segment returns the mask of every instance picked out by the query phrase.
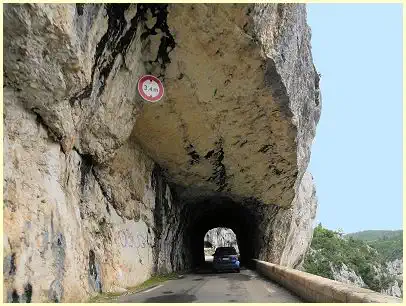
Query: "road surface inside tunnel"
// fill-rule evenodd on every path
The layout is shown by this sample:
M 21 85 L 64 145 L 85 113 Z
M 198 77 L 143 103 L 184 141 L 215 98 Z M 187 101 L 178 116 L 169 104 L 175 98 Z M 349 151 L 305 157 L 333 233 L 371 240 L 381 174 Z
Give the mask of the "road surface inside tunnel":
M 191 303 L 197 302 L 218 303 L 246 302 L 269 303 L 300 303 L 304 301 L 286 289 L 275 283 L 262 277 L 255 271 L 242 267 L 240 273 L 230 272 L 212 273 L 210 259 L 206 258 L 206 267 L 194 273 L 186 274 L 181 276 L 177 279 L 164 282 L 154 287 L 146 289 L 138 293 L 133 294 L 120 297 L 116 302 L 125 303 Z

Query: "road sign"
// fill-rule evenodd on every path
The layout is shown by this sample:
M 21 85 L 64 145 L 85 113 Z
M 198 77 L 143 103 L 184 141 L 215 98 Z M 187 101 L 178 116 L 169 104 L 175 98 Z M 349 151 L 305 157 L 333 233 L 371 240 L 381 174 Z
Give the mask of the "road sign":
M 150 102 L 158 102 L 163 96 L 164 92 L 164 88 L 161 81 L 157 78 L 155 76 L 149 75 L 144 75 L 139 79 L 138 84 L 138 91 L 142 98 L 147 101 Z

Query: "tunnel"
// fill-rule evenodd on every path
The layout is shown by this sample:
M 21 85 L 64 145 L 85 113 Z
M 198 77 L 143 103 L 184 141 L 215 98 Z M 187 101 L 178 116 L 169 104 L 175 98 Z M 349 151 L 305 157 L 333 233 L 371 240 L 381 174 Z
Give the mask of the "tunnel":
M 267 259 L 274 262 L 278 262 L 282 259 L 286 241 L 291 226 L 292 210 L 283 208 L 277 205 L 263 203 L 254 198 L 239 198 L 223 192 L 211 192 L 198 187 L 188 188 L 172 183 L 169 176 L 162 167 L 156 165 L 151 178 L 156 196 L 155 221 L 157 226 L 155 231 L 157 243 L 163 248 L 171 247 L 170 265 L 159 264 L 167 258 L 166 252 L 158 251 L 156 257 L 157 272 L 164 273 L 171 270 L 198 269 L 205 266 L 204 243 L 204 237 L 209 230 L 219 227 L 228 228 L 235 233 L 239 251 L 241 265 L 248 268 L 252 267 L 252 259 Z
M 308 209 L 309 205 L 314 205 L 312 198 L 298 207 L 283 208 L 277 205 L 264 203 L 254 198 L 240 198 L 224 192 L 215 192 L 199 187 L 185 187 L 173 183 L 164 168 L 155 165 L 151 178 L 155 199 L 155 226 L 154 230 L 156 247 L 154 255 L 155 259 L 156 272 L 163 273 L 180 270 L 197 270 L 206 265 L 204 250 L 205 244 L 204 237 L 209 230 L 219 227 L 228 228 L 235 233 L 239 251 L 241 265 L 247 268 L 253 268 L 253 259 L 258 259 L 280 264 L 286 264 L 296 268 L 302 261 L 304 256 L 294 250 L 295 245 L 306 246 L 301 239 L 304 237 L 296 234 L 302 228 L 310 226 L 309 220 L 314 219 L 314 209 Z M 306 175 L 302 181 L 306 182 L 312 180 L 311 176 Z M 315 190 L 309 190 L 312 194 Z
M 248 266 L 250 259 L 258 257 L 258 243 L 257 239 L 259 232 L 258 225 L 260 221 L 255 213 L 247 207 L 242 204 L 224 196 L 212 196 L 191 204 L 187 205 L 188 217 L 184 240 L 185 248 L 190 252 L 191 266 L 195 268 L 203 265 L 205 261 L 204 252 L 204 235 L 211 229 L 221 227 L 230 228 L 236 235 L 240 252 L 241 264 Z

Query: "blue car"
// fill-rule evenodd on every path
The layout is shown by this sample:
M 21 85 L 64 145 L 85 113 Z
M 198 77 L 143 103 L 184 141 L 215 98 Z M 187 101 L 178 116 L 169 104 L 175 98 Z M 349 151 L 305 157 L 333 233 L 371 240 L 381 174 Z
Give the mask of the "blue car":
M 213 255 L 213 272 L 231 270 L 233 271 L 240 272 L 240 262 L 238 258 L 238 255 L 234 247 L 218 247 Z

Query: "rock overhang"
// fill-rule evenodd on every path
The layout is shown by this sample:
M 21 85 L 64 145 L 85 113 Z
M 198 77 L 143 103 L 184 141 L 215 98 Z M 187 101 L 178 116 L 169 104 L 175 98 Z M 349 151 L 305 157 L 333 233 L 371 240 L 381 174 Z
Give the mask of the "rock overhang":
M 219 193 L 240 200 L 253 197 L 264 203 L 290 207 L 310 157 L 310 147 L 320 112 L 320 100 L 317 73 L 313 65 L 310 48 L 310 31 L 306 23 L 305 6 L 288 4 L 113 4 L 104 6 L 79 5 L 75 6 L 44 6 L 44 14 L 36 16 L 38 11 L 36 5 L 27 5 L 17 13 L 34 14 L 38 22 L 31 25 L 20 21 L 11 21 L 18 10 L 10 5 L 6 11 L 7 41 L 14 35 L 14 44 L 4 46 L 13 52 L 6 52 L 6 84 L 16 88 L 19 98 L 34 111 L 67 153 L 74 148 L 83 155 L 91 156 L 96 163 L 107 164 L 125 142 L 134 140 L 164 169 L 168 180 L 181 188 L 212 194 Z M 136 93 L 136 83 L 140 76 L 147 73 L 157 75 L 164 81 L 165 96 L 162 102 L 154 105 L 143 103 Z M 49 75 L 60 75 L 51 80 L 40 71 L 50 71 Z M 66 52 L 55 47 L 62 44 L 67 48 Z M 22 22 L 21 26 L 9 27 L 16 22 Z M 38 32 L 46 27 L 48 32 Z M 57 36 L 64 31 L 69 34 Z
M 162 68 L 162 60 L 157 60 L 158 66 L 149 61 L 147 71 L 162 76 L 165 88 L 165 96 L 160 104 L 144 104 L 131 135 L 165 171 L 170 182 L 195 192 L 182 193 L 189 200 L 194 200 L 194 193 L 221 194 L 240 200 L 253 197 L 264 203 L 287 207 L 291 204 L 309 159 L 309 151 L 320 110 L 318 88 L 318 75 L 313 66 L 310 50 L 310 32 L 302 15 L 305 6 L 281 5 L 232 5 L 185 4 L 181 5 L 168 5 L 166 18 L 167 30 L 164 34 L 174 39 L 174 47 L 168 50 L 166 64 Z M 145 36 L 147 46 L 154 45 L 155 35 Z M 295 82 L 300 88 L 293 87 Z

